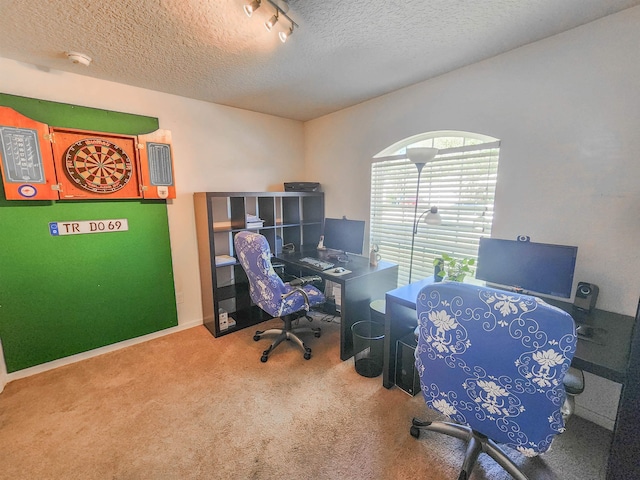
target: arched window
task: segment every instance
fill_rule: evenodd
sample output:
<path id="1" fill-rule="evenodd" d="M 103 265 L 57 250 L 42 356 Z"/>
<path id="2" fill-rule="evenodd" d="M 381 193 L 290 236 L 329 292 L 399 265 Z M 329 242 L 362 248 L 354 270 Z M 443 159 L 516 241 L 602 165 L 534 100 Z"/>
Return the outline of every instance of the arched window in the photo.
<path id="1" fill-rule="evenodd" d="M 466 132 L 450 131 L 440 131 L 421 134 L 398 142 L 376 155 L 372 164 L 370 238 L 371 245 L 377 244 L 381 257 L 400 264 L 399 285 L 409 284 L 409 275 L 412 238 L 414 242 L 412 281 L 434 274 L 433 261 L 444 253 L 455 258 L 477 258 L 479 239 L 491 234 L 500 142 L 496 138 Z M 420 176 L 419 189 L 417 184 L 418 174 L 417 167 L 406 158 L 406 147 L 434 147 L 439 149 L 435 159 L 425 165 Z M 417 191 L 417 216 L 436 205 L 443 222 L 439 225 L 418 224 L 414 238 L 414 217 Z"/>

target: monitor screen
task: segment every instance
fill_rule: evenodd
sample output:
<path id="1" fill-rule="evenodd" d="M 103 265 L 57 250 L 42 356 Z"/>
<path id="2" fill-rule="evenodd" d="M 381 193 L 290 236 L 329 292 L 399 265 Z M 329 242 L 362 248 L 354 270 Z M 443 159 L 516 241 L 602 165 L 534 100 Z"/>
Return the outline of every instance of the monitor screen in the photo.
<path id="1" fill-rule="evenodd" d="M 343 219 L 325 218 L 324 225 L 324 237 L 323 244 L 326 248 L 343 252 L 361 255 L 363 252 L 365 221 Z"/>
<path id="2" fill-rule="evenodd" d="M 480 238 L 476 277 L 489 283 L 507 287 L 521 289 L 526 293 L 534 293 L 567 298 L 571 297 L 574 272 L 578 247 L 490 238 Z"/>

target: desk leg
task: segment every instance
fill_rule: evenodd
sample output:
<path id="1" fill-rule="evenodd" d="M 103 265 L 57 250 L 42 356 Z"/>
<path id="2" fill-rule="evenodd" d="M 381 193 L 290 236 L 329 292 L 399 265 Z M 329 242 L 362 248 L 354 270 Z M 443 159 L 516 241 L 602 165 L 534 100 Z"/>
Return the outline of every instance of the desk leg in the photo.
<path id="1" fill-rule="evenodd" d="M 342 284 L 342 299 L 341 344 L 340 356 L 343 361 L 347 360 L 353 356 L 353 343 L 351 327 L 356 322 L 370 320 L 370 304 L 372 300 L 385 298 L 385 293 L 397 287 L 397 267 L 394 267 L 364 275 L 356 279 L 350 279 Z"/>
<path id="2" fill-rule="evenodd" d="M 414 330 L 417 325 L 417 318 L 415 309 L 408 308 L 395 302 L 393 297 L 387 296 L 386 301 L 385 326 L 383 373 L 383 387 L 390 388 L 395 385 L 396 357 L 397 341 Z"/>
<path id="3" fill-rule="evenodd" d="M 639 305 L 632 336 L 626 382 L 623 386 L 618 409 L 612 442 L 609 455 L 606 480 L 629 480 L 638 478 L 640 470 L 640 419 L 639 415 L 640 409 L 640 303 Z"/>

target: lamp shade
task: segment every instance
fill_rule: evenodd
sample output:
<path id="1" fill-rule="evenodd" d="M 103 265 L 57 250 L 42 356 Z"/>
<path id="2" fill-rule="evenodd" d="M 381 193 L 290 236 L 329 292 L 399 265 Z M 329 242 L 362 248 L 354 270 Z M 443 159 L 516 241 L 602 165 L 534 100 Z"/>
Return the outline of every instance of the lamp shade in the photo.
<path id="1" fill-rule="evenodd" d="M 434 226 L 442 224 L 442 219 L 438 211 L 438 206 L 433 206 L 428 209 L 422 212 L 419 217 L 418 216 L 414 222 L 413 235 L 417 235 L 419 222 L 422 221 L 427 225 Z"/>
<path id="2" fill-rule="evenodd" d="M 427 214 L 424 218 L 424 223 L 428 225 L 441 225 L 442 223 L 442 219 L 438 211 L 437 207 L 431 207 Z"/>
<path id="3" fill-rule="evenodd" d="M 418 164 L 425 164 L 433 160 L 437 154 L 439 150 L 437 148 L 425 147 L 416 147 L 412 148 L 407 148 L 406 151 L 407 158 L 413 163 Z"/>

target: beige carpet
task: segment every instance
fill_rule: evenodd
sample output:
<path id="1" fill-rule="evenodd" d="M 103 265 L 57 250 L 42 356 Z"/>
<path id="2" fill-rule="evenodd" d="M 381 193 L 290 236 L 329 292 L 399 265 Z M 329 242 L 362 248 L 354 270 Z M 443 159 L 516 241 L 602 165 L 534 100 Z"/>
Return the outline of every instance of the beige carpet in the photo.
<path id="1" fill-rule="evenodd" d="M 294 344 L 281 345 L 265 365 L 258 360 L 268 341 L 253 342 L 253 328 L 215 339 L 201 326 L 8 384 L 0 397 L 0 479 L 452 479 L 456 479 L 464 450 L 463 442 L 430 432 L 418 441 L 408 434 L 412 416 L 435 420 L 436 415 L 427 410 L 421 396 L 411 397 L 397 388 L 389 390 L 382 387 L 382 377 L 371 379 L 356 374 L 352 361 L 339 361 L 339 329 L 335 323 L 322 323 L 322 338 L 308 337 L 308 343 L 313 349 L 313 358 L 306 362 Z M 538 459 L 527 459 L 514 452 L 512 456 L 532 479 L 584 480 L 604 478 L 604 466 L 610 433 L 577 417 L 570 422 L 568 431 L 555 442 L 553 451 Z M 486 455 L 474 471 L 473 480 L 509 478 Z M 267 323 L 279 325 L 278 319 Z"/>

